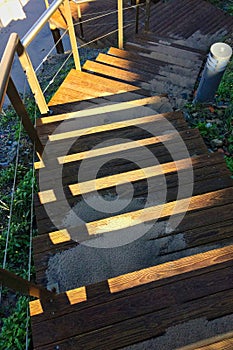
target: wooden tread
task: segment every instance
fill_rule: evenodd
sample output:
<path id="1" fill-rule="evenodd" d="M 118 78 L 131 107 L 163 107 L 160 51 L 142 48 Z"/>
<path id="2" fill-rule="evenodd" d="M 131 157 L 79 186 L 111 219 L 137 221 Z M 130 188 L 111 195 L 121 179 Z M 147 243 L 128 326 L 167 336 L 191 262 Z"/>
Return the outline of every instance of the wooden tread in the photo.
<path id="1" fill-rule="evenodd" d="M 146 56 L 144 57 L 154 58 L 160 61 L 163 61 L 167 63 L 174 64 L 188 68 L 192 68 L 194 67 L 198 69 L 201 65 L 202 59 L 200 63 L 199 59 L 194 61 L 177 56 L 171 56 L 165 53 L 155 51 L 151 50 L 151 47 L 146 47 L 140 43 L 134 42 L 127 42 L 125 46 L 126 49 L 130 51 L 137 52 L 139 51 L 139 55 L 143 57 Z"/>
<path id="2" fill-rule="evenodd" d="M 189 76 L 182 75 L 181 79 L 180 75 L 170 69 L 168 72 L 165 68 L 160 68 L 158 65 L 149 67 L 145 65 L 141 65 L 135 64 L 135 62 L 123 59 L 116 58 L 116 57 L 100 53 L 96 59 L 96 61 L 102 63 L 115 67 L 136 73 L 141 75 L 144 74 L 148 81 L 158 80 L 161 81 L 170 81 L 175 85 L 188 87 L 189 88 L 193 88 L 196 78 L 189 73 Z"/>
<path id="3" fill-rule="evenodd" d="M 232 305 L 233 292 L 232 277 L 232 267 L 230 263 L 232 256 L 232 245 L 227 248 L 217 249 L 211 252 L 199 254 L 190 258 L 183 258 L 173 263 L 169 263 L 108 280 L 105 284 L 99 284 L 100 293 L 94 293 L 98 298 L 88 299 L 88 290 L 96 287 L 89 286 L 58 295 L 52 303 L 43 300 L 41 305 L 37 300 L 30 303 L 32 322 L 32 330 L 36 337 L 35 350 L 50 350 L 57 346 L 67 349 L 102 349 L 106 346 L 110 349 L 116 349 L 119 345 L 124 346 L 163 334 L 167 328 L 178 323 L 201 317 L 203 312 L 208 319 L 218 318 L 233 312 Z M 61 329 L 58 334 L 57 329 Z M 165 316 L 169 313 L 170 317 Z"/>
<path id="4" fill-rule="evenodd" d="M 120 93 L 128 91 L 134 91 L 139 89 L 133 85 L 125 83 L 115 81 L 110 78 L 94 76 L 89 74 L 85 72 L 80 72 L 73 69 L 69 73 L 65 79 L 63 83 L 49 102 L 49 106 L 57 105 L 67 103 L 81 101 L 91 99 L 91 98 Z M 96 93 L 97 87 L 99 87 L 99 92 Z M 80 92 L 79 89 L 85 90 Z"/>

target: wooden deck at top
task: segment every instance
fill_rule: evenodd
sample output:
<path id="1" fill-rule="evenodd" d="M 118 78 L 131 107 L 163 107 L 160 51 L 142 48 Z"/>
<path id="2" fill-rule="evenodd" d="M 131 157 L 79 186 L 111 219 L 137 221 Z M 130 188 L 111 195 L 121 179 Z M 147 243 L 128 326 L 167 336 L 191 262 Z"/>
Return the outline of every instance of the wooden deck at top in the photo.
<path id="1" fill-rule="evenodd" d="M 83 283 L 82 277 L 72 280 L 68 290 L 59 272 L 63 265 L 55 266 L 60 293 L 51 300 L 34 300 L 30 304 L 34 350 L 118 349 L 144 341 L 155 341 L 167 332 L 170 327 L 193 321 L 211 323 L 212 319 L 218 322 L 218 332 L 223 337 L 207 340 L 198 347 L 202 349 L 231 349 L 232 341 L 232 333 L 233 297 L 233 217 L 233 181 L 221 154 L 209 153 L 198 131 L 189 128 L 180 110 L 174 111 L 166 95 L 154 95 L 153 91 L 162 87 L 166 79 L 174 79 L 174 88 L 178 95 L 193 90 L 186 79 L 179 81 L 183 61 L 188 54 L 190 67 L 183 68 L 183 76 L 190 74 L 193 84 L 201 64 L 202 57 L 199 52 L 183 47 L 175 48 L 180 52 L 176 61 L 176 50 L 172 46 L 169 50 L 171 56 L 161 54 L 160 60 L 130 52 L 111 48 L 107 54 L 98 56 L 94 63 L 87 61 L 82 72 L 71 71 L 51 100 L 49 105 L 54 114 L 37 119 L 37 128 L 40 139 L 46 147 L 44 161 L 35 164 L 40 189 L 34 201 L 39 235 L 33 241 L 35 266 L 37 282 L 45 286 L 50 282 L 48 267 L 52 258 L 75 249 L 93 237 L 97 240 L 114 232 L 125 236 L 140 233 L 141 227 L 150 227 L 149 231 L 125 246 L 119 257 L 127 258 L 127 265 L 114 260 L 115 247 L 100 250 L 102 260 L 112 259 L 112 270 L 107 268 L 102 277 L 94 275 L 95 265 L 100 265 L 100 260 L 93 260 L 91 256 L 85 256 L 85 261 L 78 260 L 76 268 L 85 274 L 85 263 L 90 269 L 89 258 L 93 269 L 87 272 L 94 282 Z M 70 225 L 63 221 L 74 207 L 85 205 L 85 195 L 90 199 L 98 193 L 103 198 L 116 198 L 116 186 L 132 203 L 117 212 L 90 210 L 85 225 L 76 224 Z M 170 218 L 179 218 L 180 214 L 182 218 L 173 230 L 168 225 Z M 83 179 L 77 178 L 82 168 L 82 162 L 88 160 Z M 184 345 L 192 342 L 184 332 Z M 133 197 L 125 186 L 132 183 Z M 91 173 L 93 169 L 98 170 L 95 178 Z M 150 203 L 144 208 L 149 195 Z M 228 324 L 223 322 L 228 315 Z M 68 269 L 65 274 L 69 280 Z M 153 59 L 158 67 L 153 66 Z M 148 52 L 148 41 L 145 45 Z"/>
<path id="2" fill-rule="evenodd" d="M 159 1 L 155 3 L 151 1 L 150 20 L 150 32 L 159 37 L 163 37 L 175 39 L 186 39 L 197 33 L 197 35 L 208 35 L 209 39 L 213 38 L 213 42 L 217 40 L 216 35 L 220 39 L 222 34 L 225 35 L 232 32 L 233 28 L 233 21 L 232 17 L 203 0 L 197 2 L 196 0 L 179 0 L 175 1 Z M 117 45 L 117 31 L 107 36 L 105 35 L 117 28 L 117 0 L 108 0 L 108 5 L 106 9 L 106 0 L 98 0 L 93 2 L 87 3 L 80 5 L 82 14 L 84 38 L 82 38 L 85 42 L 94 41 L 96 39 L 104 36 L 104 38 L 99 40 L 104 46 Z M 135 24 L 136 10 L 131 5 L 131 1 L 124 0 L 124 38 L 130 41 L 135 34 Z M 56 12 L 53 19 L 58 27 L 62 28 L 66 28 L 66 24 L 64 20 L 64 9 L 62 5 L 59 11 Z M 76 24 L 75 28 L 77 37 L 81 37 L 80 25 L 78 19 L 76 4 L 71 1 L 70 3 L 73 17 Z M 145 4 L 140 4 L 139 19 L 139 33 L 143 33 L 145 26 Z M 211 42 L 206 46 L 206 50 L 211 43 Z M 89 19 L 96 18 L 93 20 Z"/>

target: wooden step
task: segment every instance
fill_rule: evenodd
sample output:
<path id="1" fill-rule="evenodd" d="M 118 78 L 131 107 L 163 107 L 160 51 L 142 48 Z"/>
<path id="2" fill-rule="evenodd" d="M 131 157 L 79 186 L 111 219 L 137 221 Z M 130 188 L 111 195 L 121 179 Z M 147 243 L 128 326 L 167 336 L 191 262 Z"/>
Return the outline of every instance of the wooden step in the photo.
<path id="1" fill-rule="evenodd" d="M 162 94 L 165 90 L 169 94 L 179 97 L 188 98 L 191 91 L 190 89 L 174 84 L 165 77 L 156 77 L 151 81 L 148 82 L 147 76 L 143 74 L 132 73 L 132 72 L 98 63 L 91 61 L 86 61 L 83 67 L 86 70 L 102 76 L 112 77 L 119 81 L 127 82 L 135 85 L 144 89 L 158 93 Z"/>
<path id="2" fill-rule="evenodd" d="M 137 36 L 134 40 L 135 43 L 141 45 L 147 49 L 151 51 L 160 53 L 168 55 L 172 57 L 179 57 L 185 60 L 188 60 L 194 62 L 192 63 L 197 63 L 198 61 L 203 59 L 203 56 L 195 52 L 193 52 L 188 49 L 180 47 L 175 47 L 166 43 L 158 42 L 157 43 L 155 39 L 149 39 L 144 36 Z"/>
<path id="3" fill-rule="evenodd" d="M 201 67 L 202 61 L 200 60 L 196 60 L 194 61 L 177 56 L 170 56 L 167 54 L 154 51 L 153 52 L 150 48 L 146 48 L 145 46 L 138 43 L 130 42 L 125 43 L 125 48 L 130 51 L 137 52 L 140 56 L 145 57 L 153 58 L 159 60 L 159 61 L 163 61 L 170 64 L 174 64 L 180 66 L 188 68 L 193 68 L 197 69 Z"/>
<path id="4" fill-rule="evenodd" d="M 99 96 L 100 97 L 107 95 L 115 94 L 130 91 L 134 91 L 139 89 L 133 85 L 125 83 L 115 81 L 110 78 L 95 76 L 89 74 L 85 72 L 82 72 L 72 69 L 69 73 L 60 87 L 50 101 L 49 106 L 86 100 Z M 99 88 L 99 92 L 96 93 L 93 88 L 96 84 Z M 85 86 L 88 90 L 88 86 L 92 90 L 86 93 L 85 90 Z M 84 92 L 77 90 L 78 89 L 82 89 L 84 83 Z"/>
<path id="5" fill-rule="evenodd" d="M 189 248 L 198 247 L 199 251 L 208 249 L 209 251 L 217 241 L 220 244 L 225 241 L 225 245 L 232 240 L 232 217 L 231 215 L 233 207 L 232 203 L 224 205 L 224 209 L 220 206 L 200 210 L 196 212 L 191 212 L 187 213 L 184 219 L 172 234 L 167 232 L 164 237 L 159 236 L 155 228 L 148 240 L 155 240 L 155 247 L 161 244 L 160 257 L 153 255 L 150 260 L 155 263 L 162 263 L 177 257 L 177 252 L 183 255 L 194 255 L 192 254 L 198 251 Z M 36 237 L 34 246 L 35 252 L 35 262 L 37 279 L 38 283 L 42 284 L 46 287 L 47 281 L 46 272 L 49 258 L 55 254 L 77 246 L 77 242 L 70 239 L 69 231 L 65 229 L 59 231 L 55 228 L 47 234 L 45 233 Z M 175 233 L 178 240 L 182 238 L 186 243 L 185 249 L 178 244 L 174 244 L 174 235 Z M 193 222 L 195 222 L 196 228 L 193 230 Z M 147 239 L 145 237 L 145 241 L 142 245 L 146 244 Z M 166 226 L 166 220 L 163 225 Z"/>
<path id="6" fill-rule="evenodd" d="M 204 58 L 205 57 L 207 52 L 200 49 L 189 46 L 184 44 L 185 45 L 181 45 L 177 43 L 177 40 L 167 36 L 160 36 L 155 34 L 157 33 L 147 32 L 145 33 L 140 33 L 135 36 L 136 40 L 138 38 L 143 40 L 146 41 L 150 41 L 165 45 L 180 49 L 198 54 L 199 54 L 200 58 Z"/>
<path id="7" fill-rule="evenodd" d="M 158 69 L 163 70 L 167 72 L 171 72 L 177 74 L 181 74 L 186 77 L 188 77 L 195 76 L 198 72 L 198 70 L 194 68 L 188 68 L 180 66 L 173 64 L 165 63 L 167 62 L 157 60 L 153 58 L 145 57 L 142 59 L 138 53 L 131 51 L 123 50 L 116 48 L 112 47 L 109 49 L 107 54 L 116 57 L 132 61 L 134 62 L 134 66 L 143 66 L 143 68 L 147 70 L 147 69 L 153 72 L 157 70 Z"/>
<path id="8" fill-rule="evenodd" d="M 145 74 L 145 75 L 149 81 L 155 80 L 162 81 L 167 81 L 171 82 L 175 85 L 184 87 L 193 88 L 194 84 L 197 78 L 192 76 L 187 77 L 183 75 L 177 74 L 172 71 L 167 72 L 166 70 L 158 66 L 154 66 L 146 67 L 145 63 L 140 65 L 132 61 L 121 59 L 108 55 L 100 53 L 97 57 L 95 61 L 102 63 L 115 67 L 129 71 L 139 74 Z"/>
<path id="9" fill-rule="evenodd" d="M 102 76 L 108 76 L 120 81 L 126 81 L 136 85 L 137 86 L 141 86 L 140 82 L 146 82 L 150 79 L 150 75 L 148 78 L 148 75 L 142 73 L 142 74 L 135 73 L 121 69 L 109 66 L 93 61 L 91 61 L 87 60 L 83 66 L 83 69 L 94 73 L 99 74 Z M 150 89 L 150 87 L 149 83 L 144 83 L 144 88 Z"/>
<path id="10" fill-rule="evenodd" d="M 37 125 L 38 127 L 42 125 L 49 124 L 56 122 L 87 116 L 96 115 L 104 113 L 108 113 L 112 111 L 117 111 L 130 109 L 142 106 L 150 106 L 155 111 L 159 111 L 165 103 L 166 106 L 169 102 L 166 95 L 157 95 L 146 97 L 135 93 L 128 92 L 122 93 L 116 95 L 110 96 L 105 99 L 101 99 L 101 107 L 96 103 L 88 104 L 87 108 L 85 108 L 85 103 L 83 108 L 74 112 L 59 114 L 61 115 L 55 115 L 43 117 L 37 119 Z M 97 101 L 97 99 L 92 99 L 92 101 Z"/>
<path id="11" fill-rule="evenodd" d="M 149 130 L 159 136 L 161 132 L 166 133 L 173 132 L 176 130 L 181 131 L 187 129 L 187 125 L 183 118 L 182 112 L 171 112 L 160 114 L 156 114 L 155 111 L 149 108 L 141 106 L 130 109 L 126 109 L 120 115 L 116 108 L 115 112 L 101 113 L 97 118 L 95 114 L 91 115 L 89 113 L 89 118 L 81 117 L 74 118 L 72 113 L 72 119 L 68 119 L 63 122 L 61 128 L 56 129 L 60 122 L 56 123 L 56 122 L 43 125 L 37 128 L 38 133 L 40 138 L 43 143 L 48 139 L 53 142 L 59 142 L 55 148 L 59 146 L 59 150 L 62 144 L 64 145 L 65 140 L 77 138 L 81 136 L 94 135 L 98 136 L 106 131 L 109 135 L 117 130 L 119 131 L 123 131 L 130 127 L 139 127 L 144 131 Z M 64 115 L 61 116 L 63 119 Z"/>
<path id="12" fill-rule="evenodd" d="M 32 328 L 34 339 L 34 349 L 39 350 L 49 350 L 59 346 L 63 349 L 102 349 L 115 349 L 158 336 L 164 333 L 171 326 L 199 318 L 204 314 L 206 318 L 213 319 L 220 318 L 233 312 L 232 303 L 233 296 L 232 287 L 232 246 L 218 249 L 188 257 L 183 258 L 167 263 L 113 278 L 97 284 L 71 290 L 56 296 L 53 302 L 43 301 L 43 308 L 39 300 L 31 301 L 30 306 L 30 311 L 32 319 Z"/>
<path id="13" fill-rule="evenodd" d="M 166 94 L 159 94 L 161 95 L 157 95 L 158 100 L 156 102 L 152 102 L 152 101 L 147 104 L 144 105 L 147 105 L 154 110 L 159 113 L 163 113 L 172 112 L 173 110 L 172 106 Z M 115 103 L 119 103 L 119 104 L 123 102 L 135 101 L 139 99 L 139 97 L 143 98 L 145 97 L 139 94 L 140 89 L 135 92 L 127 92 L 125 93 L 108 96 L 105 97 L 106 100 Z"/>
<path id="14" fill-rule="evenodd" d="M 216 349 L 221 350 L 231 350 L 233 347 L 233 332 L 226 332 L 226 333 L 219 335 L 214 335 L 216 336 L 209 338 L 211 339 L 206 339 L 198 342 L 191 345 L 187 345 L 180 350 L 212 350 Z"/>

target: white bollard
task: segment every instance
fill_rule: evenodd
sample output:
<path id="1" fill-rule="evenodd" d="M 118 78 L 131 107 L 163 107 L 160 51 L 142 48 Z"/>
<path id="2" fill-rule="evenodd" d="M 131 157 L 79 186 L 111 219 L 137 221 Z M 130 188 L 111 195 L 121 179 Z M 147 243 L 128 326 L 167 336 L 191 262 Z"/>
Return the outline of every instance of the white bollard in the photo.
<path id="1" fill-rule="evenodd" d="M 195 103 L 212 102 L 228 63 L 231 57 L 232 53 L 232 48 L 227 44 L 219 42 L 212 45 L 207 60 L 202 76 L 195 98 L 193 102 Z"/>

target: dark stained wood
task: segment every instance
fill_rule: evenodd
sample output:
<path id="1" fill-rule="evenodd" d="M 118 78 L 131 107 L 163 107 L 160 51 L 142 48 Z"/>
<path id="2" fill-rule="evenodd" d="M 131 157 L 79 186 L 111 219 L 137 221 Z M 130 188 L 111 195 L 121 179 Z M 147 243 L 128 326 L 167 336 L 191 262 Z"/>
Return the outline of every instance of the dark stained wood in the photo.
<path id="1" fill-rule="evenodd" d="M 53 334 L 55 343 L 64 338 L 72 338 L 74 335 L 76 339 L 76 346 L 84 346 L 86 336 L 88 340 L 86 347 L 90 346 L 91 333 L 95 330 L 96 338 L 101 338 L 98 346 L 104 346 L 104 341 L 101 337 L 108 329 L 113 331 L 112 336 L 116 337 L 123 333 L 124 335 L 124 330 L 135 332 L 135 326 L 138 331 L 137 336 L 137 340 L 139 341 L 147 338 L 143 324 L 139 320 L 144 320 L 146 327 L 150 327 L 152 333 L 159 335 L 168 327 L 175 323 L 200 317 L 201 314 L 204 310 L 208 318 L 214 318 L 217 314 L 222 316 L 232 312 L 232 304 L 230 307 L 230 301 L 233 297 L 232 286 L 232 267 L 228 267 L 223 270 L 208 272 L 189 278 L 169 284 L 136 293 L 126 297 L 118 295 L 118 299 L 111 300 L 111 296 L 107 303 L 90 306 L 84 304 L 85 309 L 80 309 L 77 313 L 73 310 L 71 315 L 68 311 L 66 314 L 53 316 L 53 322 L 45 321 L 41 325 L 41 316 L 39 324 L 33 324 L 33 332 L 38 333 L 37 340 L 41 339 L 40 334 L 43 334 L 43 327 L 50 327 L 50 332 Z M 222 299 L 217 306 L 213 307 L 218 297 L 224 294 L 228 296 L 227 300 Z M 130 344 L 125 332 L 121 345 L 125 345 Z M 62 333 L 58 334 L 56 330 L 60 323 L 63 325 Z M 109 342 L 109 348 L 114 349 L 114 340 Z M 35 348 L 39 348 L 41 342 L 38 341 Z M 166 317 L 168 311 L 170 314 L 170 318 Z M 78 308 L 82 304 L 75 304 Z M 51 339 L 48 336 L 47 343 Z M 80 333 L 85 335 L 78 336 Z M 202 287 L 204 282 L 205 288 Z M 109 313 L 109 317 L 105 316 Z M 67 327 L 68 323 L 71 327 Z M 142 332 L 138 332 L 140 328 Z M 43 338 L 46 338 L 47 333 Z"/>
<path id="2" fill-rule="evenodd" d="M 174 43 L 174 25 L 170 2 L 160 2 L 152 5 L 152 15 L 161 18 L 155 26 L 159 29 L 154 41 L 153 35 L 139 34 L 132 43 L 127 44 L 131 51 L 111 49 L 105 54 L 100 54 L 95 61 L 87 61 L 82 72 L 72 70 L 48 104 L 55 114 L 38 119 L 37 128 L 42 144 L 52 141 L 56 149 L 48 153 L 52 160 L 49 165 L 44 161 L 44 166 L 49 168 L 47 175 L 51 182 L 43 181 L 44 188 L 34 199 L 39 235 L 33 241 L 36 276 L 38 283 L 47 286 L 46 272 L 49 258 L 78 244 L 72 240 L 66 227 L 58 230 L 47 216 L 43 203 L 53 201 L 54 217 L 62 221 L 62 216 L 67 212 L 58 213 L 57 208 L 62 208 L 64 203 L 57 190 L 58 177 L 57 171 L 63 167 L 63 182 L 61 186 L 70 205 L 75 205 L 83 200 L 77 182 L 77 176 L 82 159 L 89 158 L 89 168 L 97 169 L 100 161 L 105 160 L 105 153 L 113 158 L 100 169 L 95 183 L 103 197 L 107 193 L 115 194 L 115 185 L 120 179 L 122 187 L 127 180 L 133 182 L 135 198 L 147 198 L 147 180 L 138 167 L 127 159 L 133 149 L 136 162 L 141 162 L 140 147 L 146 147 L 151 153 L 150 157 L 143 159 L 146 168 L 150 167 L 149 177 L 157 179 L 157 185 L 152 188 L 157 196 L 161 191 L 161 180 L 164 176 L 167 186 L 166 201 L 158 220 L 165 225 L 171 215 L 179 215 L 179 210 L 175 211 L 179 184 L 178 175 L 183 174 L 185 166 L 184 153 L 177 150 L 178 136 L 182 139 L 189 153 L 194 175 L 193 192 L 183 220 L 174 230 L 158 234 L 152 230 L 146 239 L 161 248 L 152 266 L 144 265 L 138 270 L 87 286 L 82 286 L 56 296 L 53 301 L 43 300 L 32 301 L 30 305 L 34 348 L 38 350 L 66 349 L 113 350 L 164 334 L 169 327 L 201 317 L 210 320 L 233 313 L 233 226 L 233 182 L 225 165 L 222 155 L 209 153 L 198 131 L 189 129 L 181 111 L 174 112 L 166 96 L 150 96 L 155 93 L 170 93 L 169 83 L 176 87 L 178 99 L 183 95 L 190 96 L 202 62 L 204 52 Z M 103 214 L 100 219 L 91 221 L 86 224 L 90 235 L 110 231 L 116 219 L 118 229 L 124 230 L 127 222 L 135 226 L 142 213 L 145 224 L 155 219 L 159 207 L 156 203 L 148 208 L 122 212 L 118 215 Z M 199 12 L 199 4 L 190 0 L 178 0 L 175 5 L 178 12 L 176 19 L 177 33 L 183 34 L 184 29 L 191 33 L 188 27 L 190 4 L 193 4 L 194 21 Z M 92 151 L 96 145 L 116 137 L 124 140 L 115 148 L 105 147 Z M 98 35 L 103 30 L 96 19 L 96 30 L 83 22 L 84 36 Z M 101 0 L 84 8 L 83 20 L 106 3 Z M 58 158 L 61 162 L 67 142 L 73 142 L 64 164 L 58 165 Z M 165 245 L 161 243 L 182 239 L 182 245 Z M 216 29 L 220 20 L 214 25 L 208 18 L 206 28 Z M 44 170 L 37 162 L 36 171 L 38 180 Z M 135 17 L 135 10 L 131 9 L 125 17 L 129 19 Z M 88 172 L 85 180 L 86 192 L 91 194 L 92 189 L 88 187 Z M 158 171 L 155 167 L 154 156 L 158 160 L 162 170 Z M 160 38 L 159 32 L 169 33 L 170 37 Z M 128 140 L 139 142 L 139 146 L 132 147 Z M 165 118 L 171 127 L 164 128 L 162 122 Z M 63 132 L 55 131 L 61 123 L 64 127 Z M 190 176 L 183 187 L 193 184 Z M 164 14 L 164 7 L 170 14 L 170 18 Z M 183 71 L 183 82 L 178 80 Z M 168 91 L 159 91 L 166 85 Z M 149 132 L 151 127 L 158 132 Z M 114 6 L 110 0 L 108 6 Z"/>
<path id="3" fill-rule="evenodd" d="M 30 296 L 43 299 L 45 298 L 49 298 L 53 299 L 54 295 L 55 294 L 51 292 L 46 289 L 15 274 L 5 269 L 0 268 L 0 281 L 4 286 L 13 290 L 14 291 Z"/>
<path id="4" fill-rule="evenodd" d="M 161 1 L 151 2 L 150 11 L 149 31 L 155 36 L 168 38 L 166 40 L 184 39 L 189 37 L 201 28 L 203 34 L 213 35 L 213 43 L 218 39 L 218 34 L 221 30 L 228 34 L 233 29 L 233 20 L 229 15 L 211 5 L 203 0 L 198 2 L 194 0 L 179 0 L 174 3 L 169 1 L 165 2 Z M 116 0 L 108 0 L 108 7 L 106 8 L 106 0 L 99 0 L 94 2 L 82 4 L 81 9 L 82 14 L 84 38 L 83 37 L 80 26 L 78 23 L 78 15 L 76 5 L 71 0 L 70 4 L 73 18 L 76 24 L 75 28 L 77 37 L 81 38 L 80 42 L 94 40 L 101 36 L 105 35 L 117 27 L 117 18 L 116 13 L 110 14 L 102 18 L 97 18 L 94 20 L 87 22 L 88 19 L 99 16 L 101 12 L 106 13 L 116 11 L 117 5 Z M 124 29 L 124 38 L 129 41 L 135 33 L 135 23 L 136 11 L 133 7 L 124 11 L 124 20 L 127 25 L 131 20 L 131 26 Z M 65 29 L 66 25 L 64 18 L 64 9 L 62 5 L 59 11 L 56 12 L 52 18 L 52 21 L 57 27 Z M 145 7 L 142 3 L 142 9 L 139 10 L 139 34 L 142 35 L 144 30 L 146 17 L 145 14 Z M 100 40 L 103 46 L 117 45 L 117 32 Z M 124 7 L 127 8 L 130 6 L 130 1 L 124 1 Z"/>
<path id="5" fill-rule="evenodd" d="M 214 250 L 215 256 L 218 256 L 218 260 L 213 262 L 213 254 L 207 253 L 198 254 L 192 262 L 192 266 L 189 267 L 190 258 L 183 258 L 179 260 L 178 265 L 183 267 L 177 275 L 173 266 L 169 263 L 146 269 L 132 273 L 93 284 L 87 286 L 74 289 L 64 293 L 57 294 L 53 300 L 53 303 L 44 300 L 40 303 L 43 308 L 43 312 L 35 312 L 38 308 L 38 300 L 32 302 L 31 305 L 32 310 L 31 313 L 34 316 L 33 321 L 35 325 L 39 324 L 45 320 L 49 320 L 61 316 L 66 315 L 73 311 L 85 310 L 94 306 L 108 302 L 119 301 L 123 298 L 134 296 L 143 292 L 147 292 L 154 288 L 160 293 L 164 292 L 168 293 L 169 287 L 172 293 L 185 285 L 187 281 L 190 281 L 190 292 L 192 287 L 207 277 L 207 291 L 203 288 L 199 291 L 199 295 L 203 296 L 208 294 L 212 284 L 211 281 L 212 275 L 215 279 L 219 276 L 223 275 L 222 272 L 227 271 L 229 272 L 232 267 L 231 262 L 232 255 L 228 255 L 229 251 L 225 251 L 225 256 L 220 250 Z M 228 281 L 224 281 L 223 285 L 229 284 L 229 277 Z M 171 266 L 173 271 L 168 271 Z M 175 288 L 170 288 L 174 283 Z M 219 288 L 218 283 L 214 288 Z M 51 312 L 56 311 L 56 316 Z M 127 281 L 127 284 L 123 284 Z"/>

